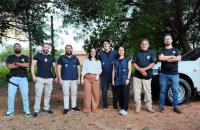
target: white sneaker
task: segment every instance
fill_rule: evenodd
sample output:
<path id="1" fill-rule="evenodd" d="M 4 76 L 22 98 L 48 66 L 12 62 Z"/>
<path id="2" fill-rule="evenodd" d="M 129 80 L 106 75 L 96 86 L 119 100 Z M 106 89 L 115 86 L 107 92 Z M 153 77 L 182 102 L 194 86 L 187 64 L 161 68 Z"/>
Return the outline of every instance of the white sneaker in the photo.
<path id="1" fill-rule="evenodd" d="M 120 110 L 119 114 L 124 116 L 128 114 L 128 112 L 123 109 L 121 110 Z"/>

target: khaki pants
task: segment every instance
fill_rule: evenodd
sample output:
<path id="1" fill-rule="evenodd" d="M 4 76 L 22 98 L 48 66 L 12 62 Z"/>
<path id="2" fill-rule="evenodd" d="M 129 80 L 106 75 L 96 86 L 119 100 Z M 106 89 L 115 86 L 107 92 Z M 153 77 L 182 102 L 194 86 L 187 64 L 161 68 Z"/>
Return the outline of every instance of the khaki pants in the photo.
<path id="1" fill-rule="evenodd" d="M 140 106 L 141 104 L 141 96 L 142 88 L 143 86 L 145 96 L 144 99 L 145 104 L 146 102 L 146 107 L 152 107 L 152 102 L 151 87 L 151 79 L 148 80 L 144 79 L 140 79 L 136 77 L 133 77 L 133 87 L 134 95 L 134 99 L 136 106 Z"/>
<path id="2" fill-rule="evenodd" d="M 83 111 L 86 112 L 96 112 L 98 111 L 98 107 L 100 98 L 100 93 L 99 80 L 95 80 L 96 76 L 97 75 L 90 74 L 86 74 L 84 78 L 84 107 Z"/>
<path id="3" fill-rule="evenodd" d="M 40 110 L 41 97 L 43 92 L 43 88 L 44 90 L 44 110 L 49 110 L 50 108 L 49 102 L 51 97 L 51 93 L 53 88 L 53 83 L 52 85 L 53 78 L 48 78 L 48 79 L 37 77 L 36 83 L 35 86 L 35 95 L 36 93 L 35 97 L 34 112 L 39 112 Z"/>
<path id="4" fill-rule="evenodd" d="M 77 80 L 63 80 L 63 85 L 62 87 L 63 91 L 64 105 L 64 109 L 69 109 L 69 98 L 70 94 L 69 90 L 71 90 L 71 107 L 74 108 L 78 105 L 76 104 L 77 100 L 77 88 L 78 90 Z"/>

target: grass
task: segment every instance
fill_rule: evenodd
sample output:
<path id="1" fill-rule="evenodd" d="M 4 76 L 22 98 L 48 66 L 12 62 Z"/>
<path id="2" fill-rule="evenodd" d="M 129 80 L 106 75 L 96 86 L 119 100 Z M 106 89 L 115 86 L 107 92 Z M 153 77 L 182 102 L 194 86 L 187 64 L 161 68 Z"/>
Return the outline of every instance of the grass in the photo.
<path id="1" fill-rule="evenodd" d="M 0 86 L 4 85 L 6 82 L 6 76 L 9 72 L 8 68 L 4 66 L 2 67 L 0 67 Z"/>

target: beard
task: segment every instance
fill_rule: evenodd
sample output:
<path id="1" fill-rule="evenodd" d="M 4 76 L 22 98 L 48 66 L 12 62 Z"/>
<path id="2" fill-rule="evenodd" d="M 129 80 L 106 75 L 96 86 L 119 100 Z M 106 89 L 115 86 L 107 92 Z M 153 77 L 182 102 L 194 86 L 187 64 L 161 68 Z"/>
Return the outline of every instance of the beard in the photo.
<path id="1" fill-rule="evenodd" d="M 20 54 L 22 52 L 20 51 L 22 50 L 19 49 L 15 50 L 15 52 L 16 54 Z"/>
<path id="2" fill-rule="evenodd" d="M 43 50 L 44 55 L 45 54 L 48 54 L 50 52 L 47 50 Z"/>
<path id="3" fill-rule="evenodd" d="M 66 54 L 68 56 L 72 55 L 72 52 L 71 51 L 67 51 Z"/>

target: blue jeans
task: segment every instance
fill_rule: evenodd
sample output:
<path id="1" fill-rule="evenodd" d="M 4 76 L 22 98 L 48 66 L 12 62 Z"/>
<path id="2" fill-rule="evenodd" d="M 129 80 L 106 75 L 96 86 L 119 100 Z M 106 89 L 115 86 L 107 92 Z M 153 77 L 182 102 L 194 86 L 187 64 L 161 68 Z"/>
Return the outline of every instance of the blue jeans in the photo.
<path id="1" fill-rule="evenodd" d="M 170 84 L 171 86 L 173 95 L 173 99 L 172 104 L 175 108 L 178 104 L 178 95 L 179 79 L 179 74 L 174 75 L 168 74 L 166 74 L 160 73 L 159 77 L 160 87 L 160 91 L 159 104 L 160 108 L 163 108 L 165 104 L 165 100 L 167 88 L 169 87 Z"/>
<path id="2" fill-rule="evenodd" d="M 29 113 L 30 113 L 29 106 L 28 88 L 28 81 L 26 77 L 12 77 L 11 76 L 10 81 L 13 83 L 17 84 L 18 86 L 13 85 L 13 84 L 9 83 L 8 88 L 8 112 L 11 113 L 9 112 L 14 112 L 14 102 L 17 89 L 19 87 L 21 94 L 23 102 L 23 108 L 24 110 L 22 111 Z"/>

